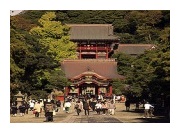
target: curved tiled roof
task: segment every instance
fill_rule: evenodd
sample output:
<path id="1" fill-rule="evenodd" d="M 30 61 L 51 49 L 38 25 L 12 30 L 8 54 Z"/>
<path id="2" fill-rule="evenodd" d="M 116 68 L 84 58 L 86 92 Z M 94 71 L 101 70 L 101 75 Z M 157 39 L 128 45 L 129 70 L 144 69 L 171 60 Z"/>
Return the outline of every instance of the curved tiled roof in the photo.
<path id="1" fill-rule="evenodd" d="M 113 28 L 112 24 L 67 24 L 70 28 L 69 35 L 70 33 L 70 39 L 73 40 L 118 40 L 118 37 L 113 35 Z"/>
<path id="2" fill-rule="evenodd" d="M 134 55 L 143 54 L 145 50 L 150 50 L 156 47 L 154 44 L 119 44 L 118 48 L 119 49 L 115 50 L 115 53 L 120 52 L 127 54 Z"/>
<path id="3" fill-rule="evenodd" d="M 68 79 L 71 79 L 85 72 L 90 71 L 94 72 L 101 76 L 106 78 L 107 79 L 116 79 L 114 78 L 124 79 L 124 76 L 118 74 L 117 69 L 117 62 L 114 61 L 116 60 L 106 59 L 107 60 L 103 59 L 86 59 L 84 60 L 65 60 L 61 63 L 61 67 L 65 74 Z"/>
<path id="4" fill-rule="evenodd" d="M 98 74 L 93 71 L 91 71 L 87 70 L 87 71 L 80 74 L 74 77 L 74 79 L 77 79 L 84 75 L 93 75 L 99 78 L 100 79 L 104 79 L 106 78 Z"/>

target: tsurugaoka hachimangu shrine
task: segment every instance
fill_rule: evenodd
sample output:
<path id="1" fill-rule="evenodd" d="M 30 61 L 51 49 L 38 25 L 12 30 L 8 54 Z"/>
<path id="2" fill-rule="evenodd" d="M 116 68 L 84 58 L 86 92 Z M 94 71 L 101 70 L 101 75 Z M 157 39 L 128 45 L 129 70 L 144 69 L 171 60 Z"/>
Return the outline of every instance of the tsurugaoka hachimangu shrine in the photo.
<path id="1" fill-rule="evenodd" d="M 113 26 L 110 24 L 69 24 L 70 28 L 70 39 L 77 44 L 77 53 L 78 59 L 74 60 L 64 60 L 61 64 L 61 66 L 66 76 L 72 84 L 69 86 L 65 88 L 65 95 L 69 95 L 73 94 L 78 95 L 82 95 L 86 94 L 95 95 L 103 94 L 107 96 L 111 96 L 113 88 L 112 87 L 112 79 L 124 79 L 124 77 L 118 74 L 117 71 L 117 62 L 113 59 L 110 58 L 113 52 L 113 47 L 114 45 L 119 43 L 119 41 L 118 37 L 114 36 L 113 33 Z"/>

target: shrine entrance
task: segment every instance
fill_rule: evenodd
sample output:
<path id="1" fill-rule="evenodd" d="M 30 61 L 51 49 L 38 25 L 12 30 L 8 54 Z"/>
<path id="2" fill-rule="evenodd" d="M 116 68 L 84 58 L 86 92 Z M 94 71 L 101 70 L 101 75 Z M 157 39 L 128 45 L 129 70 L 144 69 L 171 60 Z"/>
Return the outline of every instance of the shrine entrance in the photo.
<path id="1" fill-rule="evenodd" d="M 94 54 L 82 54 L 81 57 L 83 59 L 95 59 L 96 57 L 96 55 Z"/>
<path id="2" fill-rule="evenodd" d="M 83 83 L 83 84 L 79 86 L 79 94 L 83 95 L 87 94 L 94 95 L 98 95 L 98 88 L 99 88 L 96 84 L 92 83 L 91 84 Z"/>

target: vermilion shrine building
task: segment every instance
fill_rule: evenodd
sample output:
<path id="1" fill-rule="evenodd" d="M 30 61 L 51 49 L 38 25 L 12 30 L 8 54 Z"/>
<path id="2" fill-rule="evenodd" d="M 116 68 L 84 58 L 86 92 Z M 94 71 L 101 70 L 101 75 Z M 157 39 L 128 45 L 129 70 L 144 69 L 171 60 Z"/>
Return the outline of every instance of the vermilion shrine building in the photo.
<path id="1" fill-rule="evenodd" d="M 113 26 L 110 24 L 71 24 L 67 25 L 71 27 L 70 32 L 70 40 L 76 43 L 78 47 L 77 51 L 78 53 L 78 58 L 81 59 L 108 59 L 112 53 L 112 49 L 115 43 L 119 44 L 119 40 L 118 37 L 113 35 Z"/>
<path id="2" fill-rule="evenodd" d="M 77 53 L 78 59 L 74 60 L 64 60 L 61 64 L 61 66 L 65 73 L 66 77 L 70 80 L 72 84 L 65 89 L 66 95 L 71 94 L 77 94 L 75 95 L 85 94 L 90 93 L 88 94 L 97 95 L 103 93 L 108 96 L 112 94 L 112 79 L 123 79 L 124 77 L 120 75 L 118 75 L 117 68 L 117 63 L 115 59 L 111 59 L 110 57 L 113 51 L 113 48 L 114 44 L 119 43 L 119 41 L 118 37 L 114 36 L 113 33 L 113 26 L 110 24 L 69 24 L 70 28 L 70 40 L 76 43 L 78 47 L 77 48 Z"/>
<path id="3" fill-rule="evenodd" d="M 61 64 L 62 69 L 65 73 L 66 76 L 72 84 L 65 88 L 65 95 L 74 94 L 78 95 L 85 94 L 89 93 L 93 95 L 97 95 L 103 92 L 107 96 L 112 95 L 112 79 L 124 79 L 124 77 L 118 74 L 117 69 L 117 63 L 114 59 L 110 59 L 113 52 L 113 48 L 115 44 L 119 44 L 119 38 L 113 34 L 113 26 L 110 24 L 68 24 L 70 27 L 69 35 L 70 33 L 70 40 L 77 44 L 77 55 L 78 59 L 74 60 L 64 60 Z M 143 53 L 146 50 L 153 48 L 154 46 L 150 44 L 146 45 L 147 44 L 120 44 L 115 52 L 124 52 L 131 55 L 135 55 Z"/>

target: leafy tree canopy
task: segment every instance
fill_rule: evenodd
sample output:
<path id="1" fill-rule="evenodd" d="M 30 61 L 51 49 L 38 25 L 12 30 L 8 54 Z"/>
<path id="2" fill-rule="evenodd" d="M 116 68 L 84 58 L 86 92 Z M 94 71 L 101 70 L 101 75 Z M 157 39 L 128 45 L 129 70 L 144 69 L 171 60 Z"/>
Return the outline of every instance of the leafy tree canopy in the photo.
<path id="1" fill-rule="evenodd" d="M 151 43 L 156 44 L 157 42 L 157 38 L 162 38 L 166 39 L 161 35 L 164 35 L 164 32 L 168 32 L 166 28 L 170 26 L 170 11 L 166 10 L 57 10 L 53 12 L 55 12 L 56 16 L 55 20 L 62 22 L 62 24 L 76 23 L 81 24 L 87 23 L 92 24 L 113 24 L 115 34 L 119 36 L 121 40 L 121 43 Z M 26 11 L 24 14 L 20 15 L 22 18 L 26 18 L 26 21 L 28 21 L 29 25 L 33 26 L 34 25 L 38 25 L 38 21 L 41 17 L 46 11 Z"/>
<path id="2" fill-rule="evenodd" d="M 10 69 L 11 75 L 11 97 L 15 94 L 20 90 L 25 93 L 34 97 L 39 97 L 44 98 L 47 94 L 45 93 L 50 93 L 52 89 L 56 88 L 57 89 L 63 90 L 63 86 L 68 85 L 68 82 L 63 73 L 60 69 L 60 65 L 59 63 L 62 59 L 67 58 L 76 58 L 76 45 L 69 41 L 69 37 L 68 32 L 69 28 L 65 25 L 63 25 L 59 22 L 54 20 L 56 15 L 52 12 L 44 14 L 39 20 L 39 27 L 37 25 L 28 32 L 26 26 L 24 26 L 25 31 L 16 21 L 20 19 L 12 16 L 11 21 L 11 46 L 10 44 L 11 52 L 11 71 Z M 38 93 L 42 92 L 42 95 L 38 94 Z"/>
<path id="3" fill-rule="evenodd" d="M 30 34 L 31 34 L 38 37 L 39 43 L 43 45 L 48 48 L 47 54 L 53 57 L 55 60 L 60 61 L 63 59 L 68 58 L 77 58 L 76 51 L 76 45 L 72 42 L 69 39 L 68 30 L 69 32 L 69 27 L 65 26 L 67 25 L 62 25 L 61 22 L 53 20 L 57 17 L 56 16 L 54 12 L 49 12 L 45 14 L 39 19 L 40 26 L 34 28 L 30 30 Z"/>

